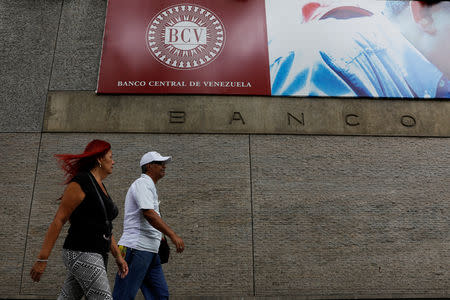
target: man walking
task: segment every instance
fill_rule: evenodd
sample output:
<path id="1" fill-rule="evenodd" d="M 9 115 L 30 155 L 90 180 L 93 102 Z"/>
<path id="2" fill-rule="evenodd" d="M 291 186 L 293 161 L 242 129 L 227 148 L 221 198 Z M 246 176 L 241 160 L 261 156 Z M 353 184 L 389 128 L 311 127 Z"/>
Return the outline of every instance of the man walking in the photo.
<path id="1" fill-rule="evenodd" d="M 184 251 L 184 242 L 160 217 L 158 197 L 155 184 L 165 175 L 166 164 L 171 161 L 171 156 L 162 156 L 157 152 L 152 151 L 143 155 L 140 162 L 142 175 L 131 184 L 126 196 L 123 234 L 118 243 L 128 264 L 129 272 L 125 278 L 116 277 L 113 295 L 114 300 L 123 300 L 134 299 L 140 287 L 145 299 L 168 299 L 169 295 L 168 288 L 158 254 L 159 245 L 163 234 L 170 238 L 179 254 Z"/>

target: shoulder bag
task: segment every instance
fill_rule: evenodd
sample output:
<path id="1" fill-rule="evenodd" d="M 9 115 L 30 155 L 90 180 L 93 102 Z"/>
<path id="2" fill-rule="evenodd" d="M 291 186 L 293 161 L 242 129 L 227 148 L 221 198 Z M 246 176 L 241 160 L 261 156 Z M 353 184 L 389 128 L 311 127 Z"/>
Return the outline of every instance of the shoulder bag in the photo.
<path id="1" fill-rule="evenodd" d="M 170 253 L 170 248 L 165 235 L 164 235 L 160 243 L 158 254 L 160 258 L 161 264 L 167 263 L 169 259 Z"/>
<path id="2" fill-rule="evenodd" d="M 166 237 L 164 236 L 161 240 L 159 249 L 158 254 L 160 258 L 161 264 L 167 263 L 169 259 L 170 253 L 170 248 L 167 241 Z"/>
<path id="3" fill-rule="evenodd" d="M 106 227 L 108 231 L 106 234 L 103 234 L 103 238 L 106 240 L 110 240 L 112 235 L 112 225 L 108 218 L 106 210 L 103 199 L 100 194 L 92 177 L 93 177 L 89 171 L 89 177 L 96 192 L 100 203 L 102 207 L 103 213 L 104 214 Z"/>

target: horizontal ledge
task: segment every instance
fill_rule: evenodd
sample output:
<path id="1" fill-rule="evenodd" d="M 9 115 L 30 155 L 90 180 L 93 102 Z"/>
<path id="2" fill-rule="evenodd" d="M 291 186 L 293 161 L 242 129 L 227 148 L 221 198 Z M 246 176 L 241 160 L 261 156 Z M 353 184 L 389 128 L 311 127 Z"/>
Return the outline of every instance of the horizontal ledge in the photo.
<path id="1" fill-rule="evenodd" d="M 230 96 L 174 95 L 98 95 L 90 91 L 53 91 L 48 94 L 44 123 L 44 132 L 162 133 L 261 134 L 345 135 L 402 136 L 450 137 L 450 101 L 440 100 L 394 100 L 342 98 L 305 98 Z"/>

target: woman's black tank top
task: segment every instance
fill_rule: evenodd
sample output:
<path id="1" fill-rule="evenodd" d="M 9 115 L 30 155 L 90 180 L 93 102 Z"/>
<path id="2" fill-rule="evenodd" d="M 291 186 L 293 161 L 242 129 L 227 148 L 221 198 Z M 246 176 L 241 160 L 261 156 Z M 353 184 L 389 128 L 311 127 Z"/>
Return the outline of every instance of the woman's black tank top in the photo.
<path id="1" fill-rule="evenodd" d="M 77 208 L 73 212 L 70 217 L 70 225 L 67 236 L 65 240 L 63 248 L 78 251 L 98 253 L 104 255 L 108 253 L 110 249 L 110 240 L 105 239 L 103 235 L 110 233 L 112 229 L 107 226 L 103 209 L 96 191 L 93 184 L 95 184 L 98 191 L 104 203 L 108 218 L 110 222 L 118 216 L 118 209 L 110 197 L 105 194 L 100 187 L 95 179 L 91 181 L 89 172 L 83 172 L 76 175 L 71 181 L 79 184 L 85 194 L 85 198 Z"/>

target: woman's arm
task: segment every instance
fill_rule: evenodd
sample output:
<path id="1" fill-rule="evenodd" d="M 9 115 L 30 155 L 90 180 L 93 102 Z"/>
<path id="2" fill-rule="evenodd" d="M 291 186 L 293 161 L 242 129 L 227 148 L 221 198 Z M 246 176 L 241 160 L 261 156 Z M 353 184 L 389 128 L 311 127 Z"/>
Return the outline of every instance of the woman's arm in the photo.
<path id="1" fill-rule="evenodd" d="M 75 182 L 71 182 L 67 187 L 64 193 L 60 204 L 55 216 L 46 233 L 42 247 L 36 261 L 31 270 L 30 274 L 33 280 L 37 282 L 39 281 L 46 267 L 48 259 L 62 228 L 78 205 L 83 201 L 85 194 L 82 190 L 79 184 Z"/>
<path id="2" fill-rule="evenodd" d="M 115 240 L 113 235 L 111 235 L 111 245 L 110 249 L 112 254 L 114 257 L 119 270 L 118 273 L 122 279 L 123 278 L 128 274 L 128 266 L 126 262 L 122 256 Z"/>

